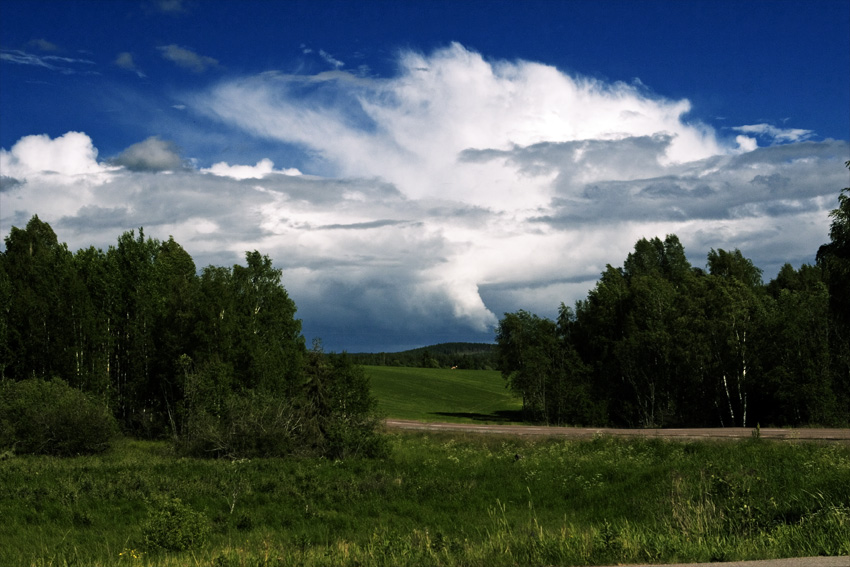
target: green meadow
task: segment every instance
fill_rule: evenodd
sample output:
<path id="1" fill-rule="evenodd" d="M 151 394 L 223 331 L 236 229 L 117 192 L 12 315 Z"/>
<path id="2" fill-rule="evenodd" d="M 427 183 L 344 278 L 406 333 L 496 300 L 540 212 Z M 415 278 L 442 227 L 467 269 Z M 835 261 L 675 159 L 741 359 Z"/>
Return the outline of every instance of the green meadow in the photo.
<path id="1" fill-rule="evenodd" d="M 591 440 L 540 439 L 468 434 L 386 432 L 389 448 L 384 458 L 336 460 L 312 457 L 212 460 L 178 457 L 168 441 L 146 442 L 123 439 L 104 454 L 65 458 L 4 453 L 0 458 L 0 565 L 36 567 L 99 566 L 213 567 L 296 566 L 475 566 L 590 565 L 723 561 L 825 555 L 850 555 L 850 445 L 773 442 L 765 440 L 688 442 L 599 436 Z M 426 420 L 501 422 L 513 419 L 520 407 L 496 372 L 377 367 L 367 367 L 374 393 L 387 417 Z"/>
<path id="2" fill-rule="evenodd" d="M 502 423 L 520 420 L 521 401 L 505 387 L 505 382 L 498 371 L 487 370 L 433 369 L 409 367 L 365 366 L 365 370 L 371 381 L 372 392 L 378 400 L 380 412 L 387 417 L 432 422 L 459 422 Z"/>
<path id="3" fill-rule="evenodd" d="M 47 566 L 91 565 L 106 566 L 428 566 L 598 565 L 756 559 L 820 555 L 850 555 L 850 449 L 847 445 L 777 443 L 754 439 L 743 442 L 680 442 L 602 437 L 587 441 L 392 432 L 388 457 L 339 461 L 317 458 L 260 459 L 236 461 L 177 458 L 167 442 L 123 441 L 105 455 L 70 458 L 6 455 L 0 465 L 0 565 Z"/>

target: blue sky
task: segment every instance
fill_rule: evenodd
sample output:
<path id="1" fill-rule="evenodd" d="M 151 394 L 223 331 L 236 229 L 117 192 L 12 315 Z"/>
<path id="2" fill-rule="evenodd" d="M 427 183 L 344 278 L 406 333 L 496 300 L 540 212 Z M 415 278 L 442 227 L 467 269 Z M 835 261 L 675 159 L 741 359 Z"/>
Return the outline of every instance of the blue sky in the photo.
<path id="1" fill-rule="evenodd" d="M 330 350 L 392 350 L 454 340 L 490 341 L 502 313 L 522 309 L 553 316 L 559 303 L 583 298 L 607 263 L 620 265 L 637 238 L 678 234 L 694 264 L 702 266 L 709 248 L 739 248 L 772 278 L 783 263 L 809 263 L 826 236 L 839 189 L 850 184 L 843 162 L 850 158 L 850 4 L 847 0 L 699 1 L 437 1 L 285 2 L 220 0 L 1 1 L 0 9 L 0 238 L 38 213 L 71 247 L 111 245 L 122 231 L 144 226 L 147 234 L 164 239 L 172 234 L 201 265 L 238 263 L 246 250 L 259 249 L 284 270 L 284 283 L 298 305 L 308 340 L 318 335 Z"/>

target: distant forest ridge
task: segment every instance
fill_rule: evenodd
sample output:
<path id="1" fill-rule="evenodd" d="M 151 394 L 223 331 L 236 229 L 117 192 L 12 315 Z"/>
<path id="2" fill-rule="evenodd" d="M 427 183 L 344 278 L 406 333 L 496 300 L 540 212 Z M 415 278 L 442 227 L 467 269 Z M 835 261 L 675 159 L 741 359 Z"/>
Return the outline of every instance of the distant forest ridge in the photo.
<path id="1" fill-rule="evenodd" d="M 354 353 L 348 355 L 356 364 L 378 366 L 389 366 L 435 368 L 482 369 L 496 369 L 495 344 L 485 343 L 451 342 L 427 346 L 394 353 Z"/>

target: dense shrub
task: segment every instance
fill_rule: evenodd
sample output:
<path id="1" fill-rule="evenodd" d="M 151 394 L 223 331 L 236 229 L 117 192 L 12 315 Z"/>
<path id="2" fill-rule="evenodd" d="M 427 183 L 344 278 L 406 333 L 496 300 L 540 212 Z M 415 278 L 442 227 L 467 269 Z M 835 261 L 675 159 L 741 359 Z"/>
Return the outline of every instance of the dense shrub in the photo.
<path id="1" fill-rule="evenodd" d="M 318 350 L 309 352 L 302 373 L 288 392 L 270 391 L 260 388 L 231 392 L 217 388 L 215 384 L 226 382 L 221 369 L 209 365 L 187 376 L 186 424 L 177 440 L 178 451 L 188 456 L 238 459 L 245 458 L 280 457 L 296 454 L 334 458 L 355 457 L 378 457 L 386 454 L 387 442 L 378 432 L 381 419 L 377 412 L 377 401 L 371 394 L 369 381 L 361 367 L 354 365 L 346 355 L 327 355 Z"/>
<path id="2" fill-rule="evenodd" d="M 143 527 L 144 544 L 149 549 L 162 549 L 172 551 L 183 551 L 202 547 L 206 541 L 210 531 L 210 524 L 207 518 L 201 513 L 195 511 L 177 498 L 159 498 L 152 503 L 147 521 Z"/>
<path id="3" fill-rule="evenodd" d="M 106 450 L 118 432 L 117 423 L 106 407 L 82 391 L 72 388 L 59 378 L 49 381 L 38 379 L 28 379 L 18 382 L 6 382 L 0 385 L 0 448 L 12 448 L 16 452 L 68 456 L 97 453 Z"/>
<path id="4" fill-rule="evenodd" d="M 326 355 L 314 349 L 307 357 L 306 371 L 310 418 L 309 422 L 311 443 L 319 453 L 330 458 L 361 457 L 381 457 L 388 451 L 386 439 L 378 433 L 380 418 L 377 409 L 377 401 L 371 393 L 370 382 L 362 367 L 355 365 L 346 353 Z"/>
<path id="5" fill-rule="evenodd" d="M 291 402 L 278 396 L 252 390 L 241 393 L 232 393 L 225 398 L 218 412 L 211 411 L 207 408 L 193 407 L 189 409 L 189 423 L 185 432 L 178 441 L 178 451 L 189 456 L 238 459 L 243 458 L 287 456 L 295 449 L 303 419 Z"/>

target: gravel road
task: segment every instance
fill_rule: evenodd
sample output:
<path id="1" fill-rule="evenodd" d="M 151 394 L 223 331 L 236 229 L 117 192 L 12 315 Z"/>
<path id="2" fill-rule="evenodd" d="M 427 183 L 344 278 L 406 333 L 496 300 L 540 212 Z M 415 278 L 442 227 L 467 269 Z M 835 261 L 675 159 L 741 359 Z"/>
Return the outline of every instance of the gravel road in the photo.
<path id="1" fill-rule="evenodd" d="M 840 557 L 817 557 L 797 558 L 735 562 L 692 564 L 674 564 L 664 565 L 663 567 L 709 567 L 713 566 L 718 567 L 850 567 L 850 556 L 842 556 Z M 657 565 L 652 566 L 642 565 L 632 565 L 631 567 L 661 567 Z"/>
<path id="2" fill-rule="evenodd" d="M 710 567 L 712 565 L 719 567 L 850 567 L 850 557 L 796 557 L 791 559 L 766 559 L 759 561 L 734 561 L 727 563 L 680 563 L 664 565 L 663 567 Z M 662 567 L 661 565 L 631 565 L 628 567 Z"/>

